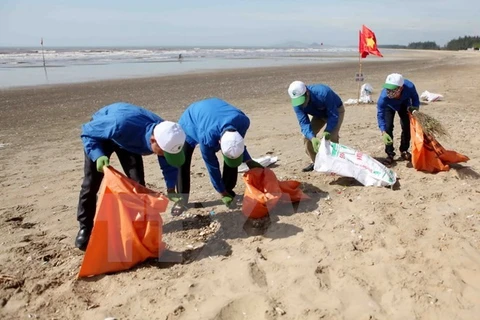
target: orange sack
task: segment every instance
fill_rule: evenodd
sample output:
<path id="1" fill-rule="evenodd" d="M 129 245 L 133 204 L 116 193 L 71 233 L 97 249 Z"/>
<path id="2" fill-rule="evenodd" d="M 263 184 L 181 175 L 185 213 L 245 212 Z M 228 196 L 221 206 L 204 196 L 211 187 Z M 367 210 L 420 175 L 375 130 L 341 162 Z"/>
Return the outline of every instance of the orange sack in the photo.
<path id="1" fill-rule="evenodd" d="M 246 186 L 242 206 L 242 211 L 245 216 L 255 219 L 261 218 L 267 216 L 270 210 L 276 206 L 278 202 L 288 202 L 293 203 L 305 199 L 309 199 L 298 186 L 300 186 L 300 182 L 292 180 L 279 182 L 274 172 L 268 168 L 255 168 L 244 173 L 243 178 Z"/>
<path id="2" fill-rule="evenodd" d="M 466 156 L 458 153 L 454 151 L 446 150 L 434 137 L 424 134 L 420 124 L 416 120 L 413 116 L 410 115 L 410 124 L 412 147 L 412 164 L 415 169 L 432 173 L 443 171 L 448 171 L 450 168 L 449 164 L 464 162 L 471 160 Z"/>
<path id="3" fill-rule="evenodd" d="M 89 243 L 87 247 L 79 273 L 78 278 L 126 270 L 147 259 L 158 257 L 165 250 L 165 245 L 162 241 L 162 220 L 160 213 L 165 212 L 168 202 L 168 198 L 135 182 L 110 166 L 104 168 L 104 176 L 98 199 L 94 225 Z"/>

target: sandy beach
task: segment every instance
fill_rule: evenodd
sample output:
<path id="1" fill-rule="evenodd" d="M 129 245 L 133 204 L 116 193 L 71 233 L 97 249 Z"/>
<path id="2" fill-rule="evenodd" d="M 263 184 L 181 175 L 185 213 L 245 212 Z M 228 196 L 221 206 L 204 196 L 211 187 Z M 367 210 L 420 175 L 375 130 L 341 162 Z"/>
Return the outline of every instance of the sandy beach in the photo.
<path id="1" fill-rule="evenodd" d="M 210 320 L 265 319 L 305 320 L 324 319 L 380 320 L 387 319 L 476 319 L 480 313 L 480 171 L 479 106 L 480 56 L 479 52 L 399 51 L 394 62 L 370 56 L 362 61 L 366 81 L 373 86 L 376 100 L 387 73 L 398 72 L 415 83 L 419 94 L 426 90 L 444 95 L 444 101 L 422 105 L 422 110 L 440 120 L 450 132 L 451 138 L 440 141 L 444 147 L 467 155 L 471 160 L 446 172 L 431 174 L 419 172 L 399 161 L 394 169 L 400 179 L 396 189 L 364 187 L 349 178 L 300 171 L 309 161 L 304 152 L 299 126 L 290 105 L 287 88 L 292 80 L 329 84 L 345 100 L 357 97 L 357 84 L 354 79 L 359 63 L 343 63 L 211 72 L 163 77 L 0 90 L 0 243 L 0 319 L 159 319 L 163 320 L 204 319 Z M 118 101 L 125 101 L 148 108 L 166 119 L 175 121 L 191 102 L 216 95 L 245 111 L 252 121 L 245 141 L 253 158 L 271 154 L 280 158 L 273 170 L 281 180 L 294 179 L 302 182 L 302 189 L 313 199 L 300 203 L 296 211 L 291 207 L 281 207 L 271 215 L 272 224 L 263 236 L 250 236 L 242 229 L 245 219 L 240 210 L 225 210 L 212 186 L 198 148 L 193 159 L 191 200 L 206 202 L 206 208 L 189 210 L 184 216 L 172 217 L 169 210 L 162 215 L 164 239 L 170 250 L 185 253 L 187 260 L 183 264 L 168 258 L 144 263 L 129 271 L 85 280 L 75 280 L 84 254 L 73 246 L 77 230 L 76 209 L 83 172 L 83 153 L 79 128 L 100 107 Z M 346 107 L 345 119 L 340 134 L 340 142 L 375 157 L 384 157 L 384 147 L 377 124 L 375 104 Z M 156 157 L 144 157 L 147 186 L 158 191 L 166 191 Z M 397 117 L 394 132 L 395 147 L 399 147 L 400 125 Z M 242 194 L 245 187 L 240 177 L 236 192 Z M 121 170 L 117 157 L 112 156 L 112 165 Z"/>

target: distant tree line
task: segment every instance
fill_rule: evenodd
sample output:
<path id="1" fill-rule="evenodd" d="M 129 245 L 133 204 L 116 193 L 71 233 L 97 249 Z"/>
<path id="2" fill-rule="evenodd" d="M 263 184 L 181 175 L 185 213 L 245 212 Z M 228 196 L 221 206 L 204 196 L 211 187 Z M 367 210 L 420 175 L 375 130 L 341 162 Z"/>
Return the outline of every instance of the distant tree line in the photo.
<path id="1" fill-rule="evenodd" d="M 409 49 L 414 49 L 433 50 L 438 50 L 441 48 L 433 41 L 427 41 L 425 42 L 416 42 L 408 43 L 410 44 L 406 47 Z"/>
<path id="2" fill-rule="evenodd" d="M 465 50 L 469 48 L 473 48 L 479 51 L 480 47 L 480 36 L 466 36 L 464 37 L 459 37 L 458 39 L 450 40 L 445 47 L 446 50 Z"/>
<path id="3" fill-rule="evenodd" d="M 443 47 L 441 47 L 434 42 L 434 41 L 416 42 L 409 43 L 408 46 L 402 45 L 379 45 L 379 48 L 400 49 L 412 49 L 435 50 L 466 50 L 473 47 L 475 51 L 480 49 L 480 36 L 465 36 L 455 39 L 451 40 Z"/>

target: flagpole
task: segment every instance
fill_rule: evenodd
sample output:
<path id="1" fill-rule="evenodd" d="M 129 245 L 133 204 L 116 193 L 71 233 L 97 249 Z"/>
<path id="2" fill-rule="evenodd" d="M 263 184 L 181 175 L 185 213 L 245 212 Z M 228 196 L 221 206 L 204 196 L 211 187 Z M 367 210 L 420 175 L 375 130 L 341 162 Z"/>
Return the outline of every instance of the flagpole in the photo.
<path id="1" fill-rule="evenodd" d="M 43 38 L 42 36 L 41 41 L 42 51 L 43 63 L 45 75 L 47 81 L 48 83 L 48 77 L 46 67 L 44 52 L 43 42 Z"/>
<path id="2" fill-rule="evenodd" d="M 360 80 L 362 77 L 362 68 L 361 57 L 362 53 L 359 53 L 359 76 L 360 78 L 358 82 L 357 90 L 358 96 L 358 104 L 360 104 L 360 91 L 361 83 L 360 85 L 361 81 Z"/>

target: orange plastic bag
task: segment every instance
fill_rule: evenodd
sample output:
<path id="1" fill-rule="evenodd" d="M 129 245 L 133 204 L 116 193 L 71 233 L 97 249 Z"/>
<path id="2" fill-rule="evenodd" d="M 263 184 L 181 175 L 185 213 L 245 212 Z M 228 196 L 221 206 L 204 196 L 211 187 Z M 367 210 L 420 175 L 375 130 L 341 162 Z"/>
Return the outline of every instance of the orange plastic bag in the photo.
<path id="1" fill-rule="evenodd" d="M 147 259 L 158 257 L 165 250 L 165 245 L 162 241 L 162 220 L 160 213 L 165 212 L 168 202 L 168 198 L 141 185 L 130 179 L 110 166 L 104 168 L 104 177 L 98 199 L 94 225 L 91 236 L 79 273 L 78 278 L 126 270 Z"/>
<path id="2" fill-rule="evenodd" d="M 279 182 L 274 172 L 268 168 L 255 168 L 244 173 L 243 177 L 246 187 L 242 205 L 242 211 L 245 216 L 256 219 L 264 217 L 276 206 L 278 202 L 298 202 L 304 199 L 309 199 L 309 197 L 299 188 L 300 182 L 292 180 Z"/>
<path id="3" fill-rule="evenodd" d="M 412 164 L 415 169 L 432 173 L 443 171 L 448 171 L 450 168 L 449 164 L 464 162 L 471 160 L 466 156 L 453 151 L 447 150 L 434 138 L 425 134 L 424 133 L 420 125 L 413 116 L 410 115 L 410 125 L 412 145 Z"/>

